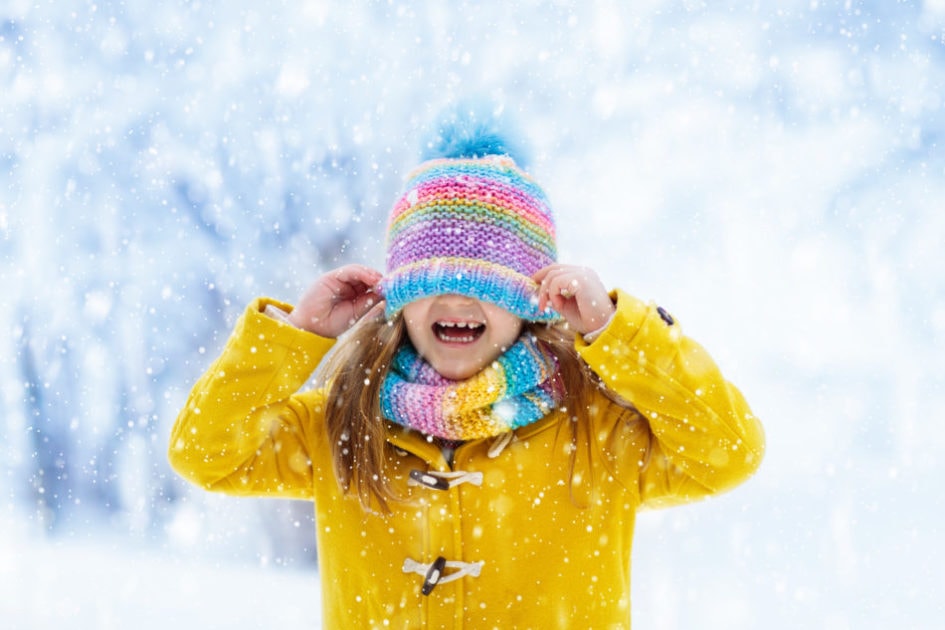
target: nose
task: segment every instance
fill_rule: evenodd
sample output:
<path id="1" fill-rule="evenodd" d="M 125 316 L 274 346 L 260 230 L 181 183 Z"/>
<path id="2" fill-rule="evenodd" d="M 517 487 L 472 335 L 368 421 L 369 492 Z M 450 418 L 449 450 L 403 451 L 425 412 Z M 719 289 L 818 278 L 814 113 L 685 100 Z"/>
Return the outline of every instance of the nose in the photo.
<path id="1" fill-rule="evenodd" d="M 475 303 L 477 299 L 465 295 L 452 293 L 450 294 L 445 294 L 438 296 L 437 300 L 445 304 L 457 306 L 469 305 Z"/>

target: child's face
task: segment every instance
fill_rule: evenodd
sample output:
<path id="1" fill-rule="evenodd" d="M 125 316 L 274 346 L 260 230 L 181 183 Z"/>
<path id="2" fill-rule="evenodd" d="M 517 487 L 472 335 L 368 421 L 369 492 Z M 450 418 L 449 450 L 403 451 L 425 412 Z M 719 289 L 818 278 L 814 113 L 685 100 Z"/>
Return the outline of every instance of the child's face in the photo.
<path id="1" fill-rule="evenodd" d="M 415 349 L 438 373 L 447 378 L 457 380 L 469 378 L 488 365 L 516 341 L 522 330 L 522 320 L 500 307 L 465 296 L 450 294 L 420 299 L 406 305 L 403 310 L 408 335 Z"/>

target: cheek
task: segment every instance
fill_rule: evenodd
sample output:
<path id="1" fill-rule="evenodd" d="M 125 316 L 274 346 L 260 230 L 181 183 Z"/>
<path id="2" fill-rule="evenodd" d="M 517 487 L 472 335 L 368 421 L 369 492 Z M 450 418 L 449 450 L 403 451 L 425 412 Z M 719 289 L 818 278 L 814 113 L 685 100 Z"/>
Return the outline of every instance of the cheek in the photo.
<path id="1" fill-rule="evenodd" d="M 505 328 L 500 334 L 493 335 L 490 339 L 488 351 L 494 355 L 489 359 L 492 360 L 496 358 L 513 345 L 518 339 L 520 335 L 521 329 L 517 327 Z"/>
<path id="2" fill-rule="evenodd" d="M 523 328 L 523 323 L 517 319 L 512 322 L 509 322 L 502 337 L 503 345 L 508 346 L 512 345 L 521 335 Z"/>
<path id="3" fill-rule="evenodd" d="M 429 298 L 408 303 L 404 308 L 402 314 L 407 334 L 410 340 L 415 346 L 423 341 L 428 332 L 427 326 L 428 306 Z"/>
<path id="4" fill-rule="evenodd" d="M 422 327 L 408 322 L 406 325 L 406 333 L 409 340 L 415 348 L 420 348 L 424 342 L 424 339 Z"/>

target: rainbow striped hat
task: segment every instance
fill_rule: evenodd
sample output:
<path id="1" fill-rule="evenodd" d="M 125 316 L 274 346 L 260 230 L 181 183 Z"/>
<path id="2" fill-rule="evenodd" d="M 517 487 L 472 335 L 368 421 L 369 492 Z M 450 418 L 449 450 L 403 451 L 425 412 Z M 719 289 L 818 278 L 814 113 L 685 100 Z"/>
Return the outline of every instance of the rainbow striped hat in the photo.
<path id="1" fill-rule="evenodd" d="M 468 296 L 497 305 L 522 319 L 530 321 L 549 321 L 559 318 L 553 310 L 538 311 L 537 286 L 530 276 L 556 260 L 555 226 L 547 197 L 539 186 L 508 155 L 489 155 L 484 157 L 439 158 L 424 162 L 409 175 L 404 193 L 394 206 L 388 223 L 386 274 L 380 285 L 386 300 L 386 314 L 389 319 L 407 304 L 421 298 L 454 293 Z"/>

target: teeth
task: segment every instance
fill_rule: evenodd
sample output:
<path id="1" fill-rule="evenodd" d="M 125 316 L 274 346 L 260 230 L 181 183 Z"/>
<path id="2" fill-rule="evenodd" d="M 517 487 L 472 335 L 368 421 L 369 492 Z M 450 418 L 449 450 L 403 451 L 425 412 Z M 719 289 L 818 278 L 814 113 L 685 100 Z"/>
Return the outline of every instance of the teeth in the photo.
<path id="1" fill-rule="evenodd" d="M 459 343 L 469 343 L 474 342 L 476 338 L 472 336 L 464 337 L 442 335 L 438 335 L 438 338 L 442 341 L 446 342 Z"/>
<path id="2" fill-rule="evenodd" d="M 437 324 L 438 331 L 437 336 L 441 341 L 455 343 L 469 343 L 474 342 L 477 338 L 477 334 L 485 325 L 484 323 L 471 321 L 439 321 Z M 461 329 L 468 330 L 472 334 L 460 336 L 456 334 Z M 449 329 L 454 332 L 450 334 L 445 334 L 445 329 Z"/>
<path id="3" fill-rule="evenodd" d="M 439 326 L 451 328 L 455 327 L 462 328 L 468 328 L 474 330 L 482 327 L 484 324 L 477 322 L 447 322 L 438 322 Z"/>

